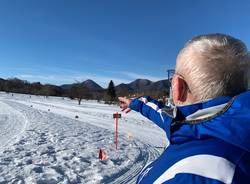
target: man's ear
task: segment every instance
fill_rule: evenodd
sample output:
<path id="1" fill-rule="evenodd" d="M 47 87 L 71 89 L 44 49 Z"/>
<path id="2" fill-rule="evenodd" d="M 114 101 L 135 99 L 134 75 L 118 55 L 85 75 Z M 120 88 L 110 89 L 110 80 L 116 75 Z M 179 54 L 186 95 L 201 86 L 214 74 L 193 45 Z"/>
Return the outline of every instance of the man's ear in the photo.
<path id="1" fill-rule="evenodd" d="M 178 105 L 187 104 L 189 100 L 188 97 L 189 89 L 188 91 L 188 86 L 185 80 L 177 75 L 175 75 L 172 80 L 172 85 L 173 97 L 173 101 L 175 105 Z"/>

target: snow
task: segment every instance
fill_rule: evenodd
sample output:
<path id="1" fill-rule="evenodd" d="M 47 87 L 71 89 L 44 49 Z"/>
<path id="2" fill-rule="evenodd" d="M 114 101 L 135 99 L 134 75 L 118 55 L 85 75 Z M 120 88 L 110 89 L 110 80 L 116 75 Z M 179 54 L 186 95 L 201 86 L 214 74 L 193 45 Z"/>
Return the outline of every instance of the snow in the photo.
<path id="1" fill-rule="evenodd" d="M 119 141 L 118 150 L 115 149 L 115 125 L 113 117 L 113 113 L 121 111 L 117 105 L 108 105 L 94 101 L 85 101 L 79 106 L 76 101 L 67 98 L 34 96 L 19 94 L 7 94 L 1 91 L 0 96 L 0 183 L 27 183 L 48 184 L 59 183 L 63 184 L 70 183 L 84 183 L 88 184 L 103 183 L 135 183 L 136 177 L 144 166 L 158 157 L 166 144 L 164 132 L 139 114 L 134 112 L 127 114 L 122 114 L 122 118 L 119 121 Z M 99 149 L 102 148 L 108 153 L 108 159 L 104 161 L 98 160 Z"/>

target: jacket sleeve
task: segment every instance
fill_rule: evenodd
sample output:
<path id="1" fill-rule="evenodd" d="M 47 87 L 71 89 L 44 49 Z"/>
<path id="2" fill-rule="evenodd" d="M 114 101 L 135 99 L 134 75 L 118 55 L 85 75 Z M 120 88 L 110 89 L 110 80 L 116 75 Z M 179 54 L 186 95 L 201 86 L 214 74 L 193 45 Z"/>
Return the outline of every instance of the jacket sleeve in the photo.
<path id="1" fill-rule="evenodd" d="M 170 116 L 161 109 L 165 106 L 164 105 L 153 99 L 148 96 L 146 96 L 144 97 L 138 98 L 131 101 L 130 106 L 131 109 L 141 113 L 141 114 L 147 118 L 152 121 L 166 132 L 166 133 L 169 138 L 170 132 L 170 126 L 172 119 L 172 117 Z"/>

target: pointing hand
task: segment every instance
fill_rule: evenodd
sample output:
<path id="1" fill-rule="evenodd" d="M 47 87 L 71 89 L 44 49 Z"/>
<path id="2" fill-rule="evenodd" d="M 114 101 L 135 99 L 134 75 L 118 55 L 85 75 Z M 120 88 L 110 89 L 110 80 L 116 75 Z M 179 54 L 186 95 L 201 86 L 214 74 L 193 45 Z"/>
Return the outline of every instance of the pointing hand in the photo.
<path id="1" fill-rule="evenodd" d="M 131 110 L 129 107 L 129 106 L 131 102 L 131 100 L 125 97 L 118 97 L 120 103 L 120 107 L 122 110 L 123 111 L 126 113 L 130 112 Z"/>

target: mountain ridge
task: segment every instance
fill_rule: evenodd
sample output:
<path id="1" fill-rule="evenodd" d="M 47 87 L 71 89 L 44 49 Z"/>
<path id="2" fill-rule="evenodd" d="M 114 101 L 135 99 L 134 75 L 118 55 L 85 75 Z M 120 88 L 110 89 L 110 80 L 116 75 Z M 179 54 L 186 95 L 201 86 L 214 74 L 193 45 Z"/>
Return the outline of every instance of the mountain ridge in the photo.
<path id="1" fill-rule="evenodd" d="M 166 79 L 161 80 L 154 82 L 150 80 L 146 79 L 137 79 L 129 83 L 122 83 L 116 86 L 115 87 L 117 95 L 121 96 L 119 95 L 125 96 L 129 94 L 145 94 L 160 93 L 164 94 L 165 93 L 167 94 L 169 91 L 170 82 Z M 104 91 L 108 89 L 106 88 L 104 88 L 94 81 L 90 79 L 87 80 L 80 83 L 82 84 L 90 89 L 90 91 L 94 92 L 99 91 Z M 65 90 L 68 90 L 76 84 L 77 83 L 73 84 L 65 84 L 58 87 L 60 87 Z"/>

